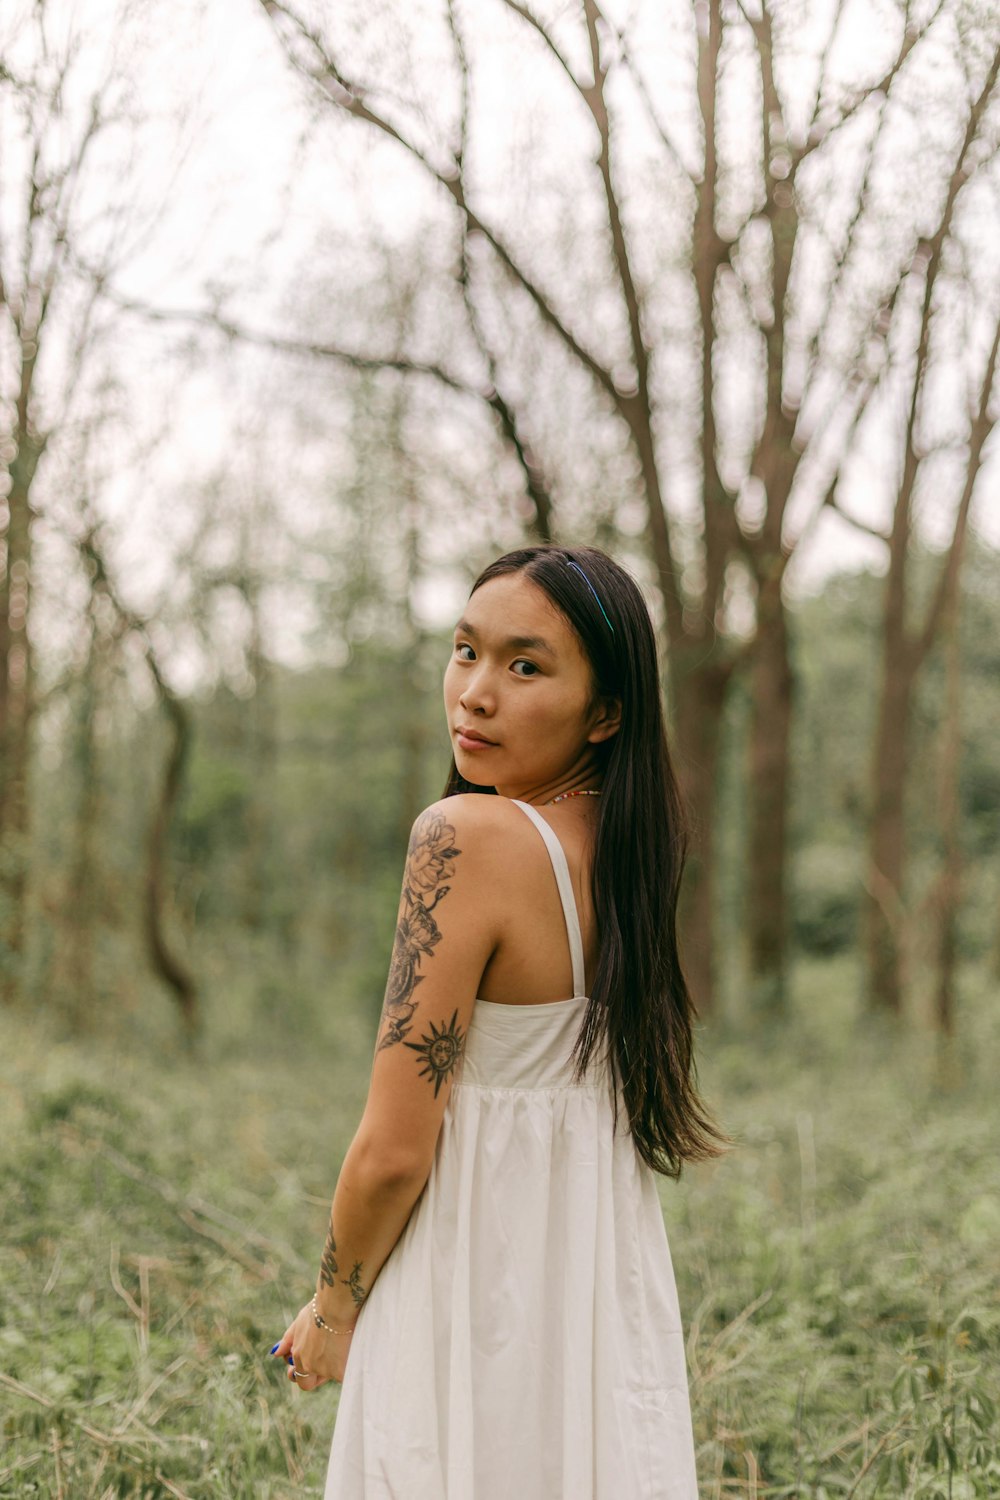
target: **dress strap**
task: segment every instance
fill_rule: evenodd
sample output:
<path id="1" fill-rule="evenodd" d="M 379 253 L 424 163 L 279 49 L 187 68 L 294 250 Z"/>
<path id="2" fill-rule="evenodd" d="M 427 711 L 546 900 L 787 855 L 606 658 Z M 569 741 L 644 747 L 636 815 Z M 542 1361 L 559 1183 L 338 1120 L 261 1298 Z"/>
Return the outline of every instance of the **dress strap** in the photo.
<path id="1" fill-rule="evenodd" d="M 573 976 L 574 998 L 585 997 L 585 970 L 581 929 L 566 856 L 561 842 L 551 827 L 534 806 L 518 799 L 511 800 L 526 813 L 539 830 L 547 847 L 557 883 L 568 935 Z"/>

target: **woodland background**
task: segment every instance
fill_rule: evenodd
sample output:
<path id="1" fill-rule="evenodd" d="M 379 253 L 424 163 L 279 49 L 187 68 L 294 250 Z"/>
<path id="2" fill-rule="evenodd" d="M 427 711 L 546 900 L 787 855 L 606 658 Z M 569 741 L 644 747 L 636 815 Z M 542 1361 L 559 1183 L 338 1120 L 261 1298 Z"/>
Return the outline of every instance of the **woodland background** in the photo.
<path id="1" fill-rule="evenodd" d="M 640 581 L 658 628 L 668 721 L 695 833 L 680 912 L 684 963 L 699 1009 L 700 1081 L 739 1149 L 660 1187 L 686 1324 L 703 1495 L 971 1497 L 1000 1493 L 995 1276 L 1000 1197 L 995 1145 L 1000 963 L 1000 446 L 1000 17 L 992 3 L 758 0 L 284 4 L 234 0 L 213 7 L 14 0 L 0 19 L 0 1152 L 6 1225 L 0 1265 L 1 1496 L 302 1496 L 320 1493 L 337 1392 L 296 1401 L 266 1355 L 311 1286 L 336 1172 L 364 1103 L 409 824 L 443 790 L 450 751 L 440 692 L 451 627 L 477 571 L 498 553 L 538 538 L 605 546 Z"/>

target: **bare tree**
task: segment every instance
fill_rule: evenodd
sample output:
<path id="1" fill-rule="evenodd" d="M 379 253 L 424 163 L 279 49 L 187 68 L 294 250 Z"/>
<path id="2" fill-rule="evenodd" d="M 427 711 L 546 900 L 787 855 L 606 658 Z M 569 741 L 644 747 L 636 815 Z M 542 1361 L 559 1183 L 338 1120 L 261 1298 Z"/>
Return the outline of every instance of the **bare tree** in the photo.
<path id="1" fill-rule="evenodd" d="M 8 1001 L 19 992 L 27 900 L 32 727 L 38 702 L 31 630 L 34 575 L 33 531 L 42 503 L 40 488 L 55 440 L 76 421 L 90 363 L 109 332 L 106 283 L 141 246 L 150 226 L 149 215 L 137 223 L 126 187 L 133 116 L 126 77 L 115 48 L 126 43 L 131 18 L 140 12 L 139 0 L 123 0 L 99 46 L 68 9 L 48 0 L 6 9 L 0 40 L 0 436 L 0 992 Z M 119 152 L 117 177 L 109 176 L 109 154 Z M 120 192 L 108 194 L 111 179 Z"/>
<path id="2" fill-rule="evenodd" d="M 975 144 L 980 121 L 996 88 L 1000 59 L 999 50 L 970 115 L 957 170 L 950 184 L 941 221 L 913 275 L 923 280 L 920 318 L 903 441 L 901 480 L 894 504 L 883 624 L 881 676 L 873 757 L 868 867 L 863 915 L 869 1002 L 874 1008 L 898 1015 L 902 1011 L 905 981 L 901 965 L 901 928 L 905 920 L 905 834 L 904 801 L 908 762 L 908 728 L 916 679 L 955 604 L 970 512 L 987 441 L 995 425 L 994 393 L 1000 331 L 1000 309 L 994 310 L 994 333 L 978 393 L 970 403 L 964 481 L 955 514 L 953 533 L 922 621 L 915 628 L 907 623 L 915 611 L 910 603 L 909 552 L 915 494 L 922 469 L 935 457 L 933 446 L 922 444 L 919 436 L 921 405 L 934 372 L 931 350 L 932 317 L 948 227 L 958 195 L 969 174 L 967 160 Z"/>
<path id="3" fill-rule="evenodd" d="M 30 727 L 33 710 L 33 668 L 29 622 L 31 600 L 33 489 L 50 433 L 40 411 L 37 374 L 51 308 L 67 258 L 69 225 L 84 166 L 102 122 L 99 96 L 94 98 L 67 152 L 54 159 L 54 122 L 61 122 L 72 56 L 51 57 L 47 9 L 38 5 L 15 42 L 25 43 L 24 31 L 31 29 L 24 74 L 18 70 L 22 49 L 8 46 L 0 73 L 0 99 L 6 143 L 4 155 L 4 216 L 0 253 L 0 348 L 3 357 L 0 453 L 4 465 L 5 493 L 0 537 L 0 745 L 0 982 L 5 1000 L 17 993 L 23 944 L 29 822 Z M 16 182 L 9 180 L 18 162 L 18 146 L 23 167 Z"/>
<path id="4" fill-rule="evenodd" d="M 170 743 L 164 763 L 160 790 L 150 823 L 143 900 L 143 927 L 147 952 L 153 970 L 169 988 L 177 1004 L 187 1043 L 192 1044 L 199 1032 L 201 1021 L 198 991 L 194 977 L 167 937 L 164 916 L 167 894 L 170 833 L 190 750 L 192 729 L 190 713 L 182 698 L 172 689 L 163 672 L 146 621 L 126 606 L 110 577 L 98 534 L 92 529 L 80 540 L 80 549 L 93 579 L 95 591 L 109 601 L 120 623 L 122 634 L 133 634 L 141 644 L 143 655 L 170 728 Z"/>
<path id="5" fill-rule="evenodd" d="M 935 976 L 934 1018 L 938 1031 L 949 1038 L 955 1030 L 955 987 L 958 952 L 957 935 L 962 867 L 959 784 L 961 753 L 961 715 L 960 692 L 961 666 L 959 634 L 960 602 L 959 578 L 956 573 L 954 585 L 949 591 L 942 622 L 945 656 L 946 699 L 942 721 L 938 804 L 943 852 L 942 864 L 932 891 L 932 905 L 937 915 L 937 972 Z"/>
<path id="6" fill-rule="evenodd" d="M 623 424 L 638 464 L 648 555 L 660 591 L 673 715 L 696 840 L 685 889 L 686 970 L 702 1007 L 713 998 L 714 796 L 722 713 L 732 674 L 752 659 L 754 712 L 750 744 L 751 818 L 748 898 L 751 966 L 756 999 L 764 1009 L 782 1007 L 785 942 L 785 829 L 792 686 L 782 585 L 789 563 L 821 511 L 853 520 L 839 499 L 838 474 L 883 371 L 899 286 L 914 253 L 905 233 L 888 277 L 875 277 L 857 247 L 876 220 L 867 194 L 896 89 L 940 27 L 942 5 L 919 22 L 906 10 L 896 46 L 874 77 L 858 88 L 837 77 L 834 64 L 844 7 L 839 7 L 819 57 L 811 109 L 781 95 L 779 53 L 794 42 L 798 10 L 705 0 L 693 9 L 691 32 L 672 41 L 691 53 L 701 157 L 689 161 L 673 102 L 657 96 L 631 39 L 595 0 L 581 0 L 576 19 L 513 0 L 495 2 L 553 64 L 553 90 L 568 88 L 589 121 L 595 199 L 604 211 L 598 258 L 618 300 L 621 338 L 608 344 L 572 287 L 577 261 L 548 278 L 496 204 L 496 195 L 482 201 L 473 165 L 474 18 L 449 0 L 445 19 L 459 85 L 457 115 L 448 125 L 423 101 L 402 96 L 393 76 L 360 76 L 340 45 L 293 3 L 260 0 L 292 64 L 336 111 L 399 149 L 452 209 L 457 237 L 456 288 L 488 375 L 474 390 L 504 391 L 501 423 L 521 448 L 527 488 L 546 470 L 539 413 L 511 373 L 512 335 L 530 309 L 538 334 L 590 380 L 601 418 Z M 684 246 L 680 269 L 691 295 L 672 325 L 656 311 L 658 247 L 646 243 L 621 115 L 624 102 L 642 117 L 672 199 L 667 218 Z M 700 471 L 696 556 L 671 513 L 664 479 L 665 441 L 668 435 Z M 747 85 L 738 65 L 750 55 L 756 60 L 757 121 L 750 165 L 737 157 L 720 117 L 738 107 L 749 123 Z M 829 210 L 830 186 L 855 160 L 837 155 L 852 126 L 869 130 L 863 168 L 844 220 Z M 752 583 L 756 628 L 750 640 L 727 636 L 734 563 L 744 566 Z M 467 394 L 471 385 L 445 364 L 397 352 L 374 361 L 423 373 Z M 724 417 L 727 379 L 749 346 L 754 374 L 737 421 Z M 699 399 L 684 406 L 665 370 L 695 371 Z M 810 487 L 816 496 L 807 525 L 790 535 L 790 505 Z M 539 534 L 560 533 L 546 483 L 536 505 Z M 839 343 L 826 337 L 830 320 L 841 327 Z"/>

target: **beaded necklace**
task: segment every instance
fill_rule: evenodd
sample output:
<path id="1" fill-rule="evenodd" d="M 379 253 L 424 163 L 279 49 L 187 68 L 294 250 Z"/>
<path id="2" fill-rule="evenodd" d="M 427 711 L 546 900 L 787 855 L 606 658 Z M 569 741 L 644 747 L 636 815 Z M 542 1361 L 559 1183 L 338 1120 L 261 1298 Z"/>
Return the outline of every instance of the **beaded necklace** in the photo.
<path id="1" fill-rule="evenodd" d="M 566 798 L 581 795 L 599 796 L 602 792 L 598 789 L 576 789 L 559 795 L 543 805 L 550 805 Z"/>

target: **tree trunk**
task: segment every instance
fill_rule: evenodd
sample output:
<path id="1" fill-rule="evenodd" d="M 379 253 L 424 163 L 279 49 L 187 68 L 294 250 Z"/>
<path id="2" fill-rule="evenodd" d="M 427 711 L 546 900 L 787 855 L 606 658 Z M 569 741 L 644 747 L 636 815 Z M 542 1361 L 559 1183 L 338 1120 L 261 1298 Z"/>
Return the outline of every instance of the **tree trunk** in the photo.
<path id="1" fill-rule="evenodd" d="M 95 713 L 97 704 L 98 648 L 96 624 L 92 608 L 89 621 L 90 637 L 81 684 L 81 701 L 73 738 L 73 748 L 78 790 L 72 855 L 66 894 L 65 919 L 65 961 L 60 966 L 65 1009 L 69 1022 L 77 1029 L 89 1027 L 95 1012 L 95 993 L 93 969 L 94 932 L 100 903 L 96 888 L 96 833 L 99 816 L 99 789 L 96 760 Z"/>
<path id="2" fill-rule="evenodd" d="M 945 703 L 938 791 L 938 807 L 943 850 L 943 862 L 934 893 L 938 927 L 937 968 L 935 979 L 934 1014 L 936 1029 L 947 1038 L 953 1035 L 955 1012 L 954 996 L 957 961 L 957 934 L 962 864 L 960 837 L 959 775 L 961 757 L 959 603 L 957 586 L 948 599 L 946 623 Z"/>
<path id="3" fill-rule="evenodd" d="M 869 1006 L 897 1017 L 902 1012 L 904 984 L 902 969 L 907 917 L 903 896 L 904 844 L 904 800 L 909 712 L 914 680 L 956 599 L 970 512 L 987 439 L 995 426 L 990 411 L 1000 347 L 1000 324 L 998 320 L 980 389 L 978 406 L 971 411 L 968 456 L 963 490 L 957 507 L 952 538 L 920 630 L 908 631 L 906 616 L 907 582 L 913 495 L 921 461 L 915 441 L 916 383 L 909 417 L 901 487 L 896 499 L 889 543 L 890 556 L 885 598 L 882 673 L 872 778 L 872 810 L 867 888 L 863 902 L 863 945 L 866 958 Z M 921 342 L 923 349 L 931 308 L 930 292 L 939 246 L 927 272 Z M 987 99 L 1000 65 L 1000 53 L 981 99 Z"/>
<path id="4" fill-rule="evenodd" d="M 265 923 L 272 831 L 271 810 L 276 769 L 276 735 L 274 695 L 270 664 L 265 656 L 261 639 L 259 586 L 249 572 L 241 587 L 252 622 L 247 664 L 254 681 L 254 689 L 248 705 L 247 724 L 247 745 L 252 776 L 252 788 L 247 813 L 246 857 L 243 896 L 243 920 L 252 931 L 260 931 Z"/>
<path id="5" fill-rule="evenodd" d="M 423 719 L 424 694 L 421 679 L 427 635 L 413 615 L 413 593 L 420 580 L 422 567 L 419 544 L 420 532 L 420 515 L 419 498 L 414 491 L 411 480 L 407 480 L 406 504 L 407 508 L 406 527 L 403 540 L 406 573 L 401 602 L 403 618 L 401 623 L 408 648 L 402 663 L 399 704 L 402 729 L 402 759 L 399 810 L 399 843 L 404 850 L 407 846 L 413 822 L 424 805 L 427 735 Z"/>
<path id="6" fill-rule="evenodd" d="M 691 825 L 691 841 L 680 894 L 677 924 L 682 968 L 698 1013 L 710 1014 L 717 1004 L 714 923 L 716 907 L 714 846 L 717 778 L 723 707 L 730 674 L 725 668 L 712 671 L 703 666 L 685 677 L 675 654 L 671 659 L 670 670 L 675 717 L 676 770 Z"/>
<path id="7" fill-rule="evenodd" d="M 891 567 L 888 586 L 882 657 L 882 670 L 871 776 L 871 814 L 868 845 L 868 873 L 862 905 L 862 938 L 866 964 L 869 1007 L 896 1016 L 902 1012 L 903 975 L 901 961 L 905 945 L 905 910 L 903 896 L 903 872 L 905 865 L 904 795 L 908 760 L 907 732 L 914 671 L 912 652 L 904 633 L 902 571 L 895 578 Z"/>
<path id="8" fill-rule="evenodd" d="M 173 695 L 164 695 L 162 700 L 170 720 L 172 731 L 172 742 L 166 761 L 161 791 L 150 828 L 145 893 L 145 932 L 148 954 L 154 970 L 171 990 L 178 1005 L 188 1044 L 193 1042 L 200 1027 L 197 989 L 193 978 L 184 964 L 172 951 L 165 935 L 163 913 L 170 828 L 182 780 L 190 743 L 190 723 L 187 710 Z"/>
<path id="9" fill-rule="evenodd" d="M 31 514 L 29 491 L 38 455 L 29 435 L 21 433 L 16 457 L 8 470 L 11 483 L 7 503 L 8 515 L 2 571 L 0 575 L 0 999 L 9 1004 L 22 994 L 25 922 L 28 881 L 30 735 L 33 681 L 31 645 L 28 630 L 31 566 Z"/>
<path id="10" fill-rule="evenodd" d="M 764 1017 L 784 1014 L 786 999 L 786 891 L 787 817 L 790 776 L 789 755 L 793 694 L 786 612 L 781 598 L 780 575 L 763 583 L 758 594 L 756 645 L 751 661 L 751 713 L 748 747 L 748 775 L 749 789 L 746 909 L 750 998 L 752 1011 Z"/>

